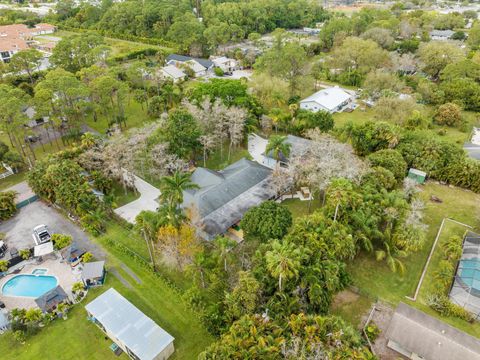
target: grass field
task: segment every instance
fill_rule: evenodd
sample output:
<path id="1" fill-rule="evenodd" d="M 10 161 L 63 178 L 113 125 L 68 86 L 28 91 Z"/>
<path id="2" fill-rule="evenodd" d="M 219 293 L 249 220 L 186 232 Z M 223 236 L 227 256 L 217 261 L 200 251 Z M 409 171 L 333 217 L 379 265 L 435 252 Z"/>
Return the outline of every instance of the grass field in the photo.
<path id="1" fill-rule="evenodd" d="M 429 225 L 426 242 L 422 250 L 409 256 L 404 262 L 406 267 L 406 274 L 392 273 L 383 262 L 377 262 L 372 254 L 361 254 L 347 266 L 352 277 L 354 285 L 371 295 L 389 303 L 394 306 L 402 301 L 410 304 L 435 316 L 440 317 L 426 305 L 426 296 L 432 288 L 433 274 L 440 259 L 440 253 L 435 251 L 417 301 L 413 302 L 407 300 L 405 296 L 412 296 L 418 283 L 429 253 L 443 218 L 448 217 L 470 225 L 476 229 L 480 229 L 480 195 L 461 189 L 428 182 L 423 188 L 421 195 L 426 204 L 425 215 L 425 222 Z M 443 318 L 442 319 L 476 336 L 480 336 L 480 324 L 473 325 L 457 319 Z M 446 223 L 439 242 L 445 241 L 452 235 L 463 235 L 465 228 L 451 223 Z M 442 199 L 442 203 L 434 203 L 429 200 L 432 194 Z"/>
<path id="2" fill-rule="evenodd" d="M 3 179 L 0 179 L 0 190 L 5 190 L 10 187 L 21 182 L 25 180 L 26 178 L 27 173 L 25 172 L 22 172 L 15 174 Z"/>
<path id="3" fill-rule="evenodd" d="M 317 209 L 321 207 L 321 205 L 318 199 L 315 199 L 311 201 L 301 201 L 298 199 L 285 199 L 281 204 L 289 209 L 294 219 L 310 214 Z"/>
<path id="4" fill-rule="evenodd" d="M 107 274 L 107 281 L 105 285 L 92 291 L 84 302 L 74 307 L 70 313 L 67 321 L 57 320 L 46 328 L 42 329 L 40 333 L 28 339 L 25 345 L 21 345 L 14 340 L 10 333 L 0 336 L 0 347 L 2 351 L 2 358 L 24 360 L 36 358 L 45 359 L 99 359 L 116 359 L 108 347 L 112 342 L 93 324 L 87 320 L 84 305 L 109 288 L 113 287 L 175 338 L 175 352 L 171 359 L 196 359 L 199 353 L 204 350 L 213 339 L 205 330 L 194 313 L 185 306 L 178 294 L 169 287 L 159 278 L 155 274 L 132 261 L 130 257 L 114 249 L 109 249 L 106 242 L 107 236 L 103 236 L 95 240 L 108 251 L 107 270 L 114 267 L 130 284 L 131 288 L 125 286 L 111 274 Z M 138 284 L 120 267 L 121 263 L 126 264 L 140 279 L 142 283 Z M 108 235 L 119 239 L 119 233 L 109 229 Z M 128 359 L 123 354 L 120 359 Z"/>
<path id="5" fill-rule="evenodd" d="M 126 128 L 128 129 L 141 126 L 145 123 L 153 120 L 148 115 L 144 106 L 143 109 L 141 105 L 133 99 L 129 99 L 126 103 L 125 111 L 126 121 Z M 89 115 L 86 120 L 88 126 L 102 134 L 105 134 L 106 130 L 110 127 L 109 123 L 110 119 L 102 114 L 98 114 L 97 121 L 94 121 L 93 116 Z"/>
<path id="6" fill-rule="evenodd" d="M 422 187 L 423 191 L 421 195 L 426 204 L 425 215 L 425 221 L 428 225 L 427 237 L 426 242 L 420 251 L 409 256 L 404 262 L 406 269 L 405 274 L 392 273 L 384 262 L 377 262 L 372 254 L 361 254 L 349 264 L 348 268 L 355 285 L 368 293 L 394 305 L 405 300 L 405 296 L 412 296 L 417 284 L 439 227 L 443 218 L 448 217 L 471 225 L 478 228 L 480 224 L 480 195 L 458 188 L 453 188 L 433 183 L 429 183 Z M 431 195 L 439 197 L 444 203 L 434 203 L 429 200 Z"/>
<path id="7" fill-rule="evenodd" d="M 217 170 L 221 170 L 227 166 L 239 160 L 244 157 L 251 159 L 247 149 L 241 146 L 234 149 L 233 148 L 229 159 L 228 154 L 228 143 L 225 143 L 223 150 L 223 154 L 219 149 L 208 156 L 206 163 L 206 167 L 210 169 Z M 203 158 L 199 158 L 197 162 L 197 166 L 203 166 Z"/>

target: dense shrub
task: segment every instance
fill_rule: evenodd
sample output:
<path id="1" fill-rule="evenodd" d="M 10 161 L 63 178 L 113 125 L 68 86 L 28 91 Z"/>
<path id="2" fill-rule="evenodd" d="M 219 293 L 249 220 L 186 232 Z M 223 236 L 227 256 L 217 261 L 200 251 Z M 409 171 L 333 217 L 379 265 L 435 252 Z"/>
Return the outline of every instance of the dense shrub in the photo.
<path id="1" fill-rule="evenodd" d="M 8 191 L 4 192 L 0 192 L 0 220 L 6 220 L 13 216 L 15 214 L 16 210 L 15 200 L 17 193 L 13 191 Z"/>
<path id="2" fill-rule="evenodd" d="M 453 103 L 446 103 L 438 107 L 435 117 L 435 122 L 439 125 L 444 125 L 454 127 L 458 127 L 462 121 L 462 117 L 461 108 L 457 105 Z"/>
<path id="3" fill-rule="evenodd" d="M 255 237 L 265 241 L 272 239 L 281 239 L 286 233 L 292 224 L 292 216 L 289 210 L 285 207 L 273 201 L 267 201 L 256 207 L 254 207 L 247 211 L 240 224 L 247 239 Z"/>
<path id="4" fill-rule="evenodd" d="M 369 155 L 368 158 L 373 166 L 380 166 L 392 172 L 392 173 L 397 181 L 402 181 L 406 174 L 407 165 L 400 152 L 396 150 L 392 149 L 384 149 Z"/>

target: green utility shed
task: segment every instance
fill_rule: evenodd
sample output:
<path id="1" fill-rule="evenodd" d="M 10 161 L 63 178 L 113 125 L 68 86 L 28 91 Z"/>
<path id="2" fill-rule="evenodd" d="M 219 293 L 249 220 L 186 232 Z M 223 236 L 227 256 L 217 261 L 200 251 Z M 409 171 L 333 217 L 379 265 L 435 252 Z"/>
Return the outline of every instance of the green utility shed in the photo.
<path id="1" fill-rule="evenodd" d="M 424 172 L 420 170 L 414 168 L 410 168 L 408 173 L 408 177 L 414 180 L 419 184 L 424 184 L 427 176 L 426 172 Z"/>

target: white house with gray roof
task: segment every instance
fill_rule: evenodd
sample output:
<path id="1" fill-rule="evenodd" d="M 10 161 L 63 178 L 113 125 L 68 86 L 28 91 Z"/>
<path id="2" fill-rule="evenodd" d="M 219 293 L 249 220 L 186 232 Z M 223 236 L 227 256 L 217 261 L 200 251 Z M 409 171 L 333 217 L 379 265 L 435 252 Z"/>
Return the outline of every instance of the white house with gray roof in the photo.
<path id="1" fill-rule="evenodd" d="M 214 64 L 210 59 L 195 58 L 187 56 L 180 55 L 172 54 L 166 57 L 166 65 L 172 65 L 178 68 L 188 67 L 194 71 L 195 77 L 200 77 L 204 76 L 214 68 Z"/>
<path id="2" fill-rule="evenodd" d="M 187 210 L 191 209 L 196 218 L 191 221 L 198 230 L 199 235 L 208 240 L 227 232 L 229 228 L 235 225 L 240 221 L 247 210 L 265 201 L 275 197 L 276 193 L 270 182 L 272 170 L 256 162 L 244 158 L 220 171 L 216 171 L 204 168 L 197 168 L 192 175 L 191 181 L 200 187 L 196 189 L 191 189 L 184 191 L 184 200 L 182 207 Z"/>
<path id="3" fill-rule="evenodd" d="M 90 319 L 99 327 L 131 358 L 137 360 L 166 360 L 174 353 L 174 338 L 143 313 L 114 289 L 112 287 L 85 306 Z"/>
<path id="4" fill-rule="evenodd" d="M 355 94 L 348 91 L 337 86 L 327 88 L 319 91 L 300 101 L 300 109 L 307 110 L 312 112 L 325 111 L 332 113 L 341 112 L 347 109 L 354 109 L 356 105 L 355 102 Z"/>
<path id="5" fill-rule="evenodd" d="M 416 360 L 480 360 L 480 340 L 461 331 L 423 312 L 401 302 L 395 312 L 385 335 L 388 340 L 387 346 L 401 354 L 409 359 Z"/>
<path id="6" fill-rule="evenodd" d="M 159 70 L 163 78 L 169 79 L 173 81 L 175 83 L 185 80 L 187 77 L 186 73 L 180 68 L 173 65 L 168 65 L 163 67 Z"/>

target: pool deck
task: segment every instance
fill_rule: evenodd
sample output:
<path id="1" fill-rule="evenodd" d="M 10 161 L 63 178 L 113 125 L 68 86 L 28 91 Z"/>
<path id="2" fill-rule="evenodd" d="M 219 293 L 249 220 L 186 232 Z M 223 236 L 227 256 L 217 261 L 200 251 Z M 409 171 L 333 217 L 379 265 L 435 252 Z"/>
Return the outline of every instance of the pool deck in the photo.
<path id="1" fill-rule="evenodd" d="M 21 308 L 28 309 L 37 307 L 34 298 L 10 296 L 6 296 L 1 293 L 1 290 L 6 282 L 12 278 L 18 275 L 32 274 L 32 271 L 36 269 L 48 269 L 46 275 L 56 276 L 58 283 L 69 296 L 71 296 L 71 290 L 74 283 L 81 281 L 81 277 L 80 272 L 73 272 L 70 265 L 58 259 L 48 259 L 39 264 L 32 261 L 20 264 L 20 272 L 14 274 L 12 273 L 0 279 L 0 300 L 4 302 L 7 310 L 9 311 L 15 308 Z"/>

